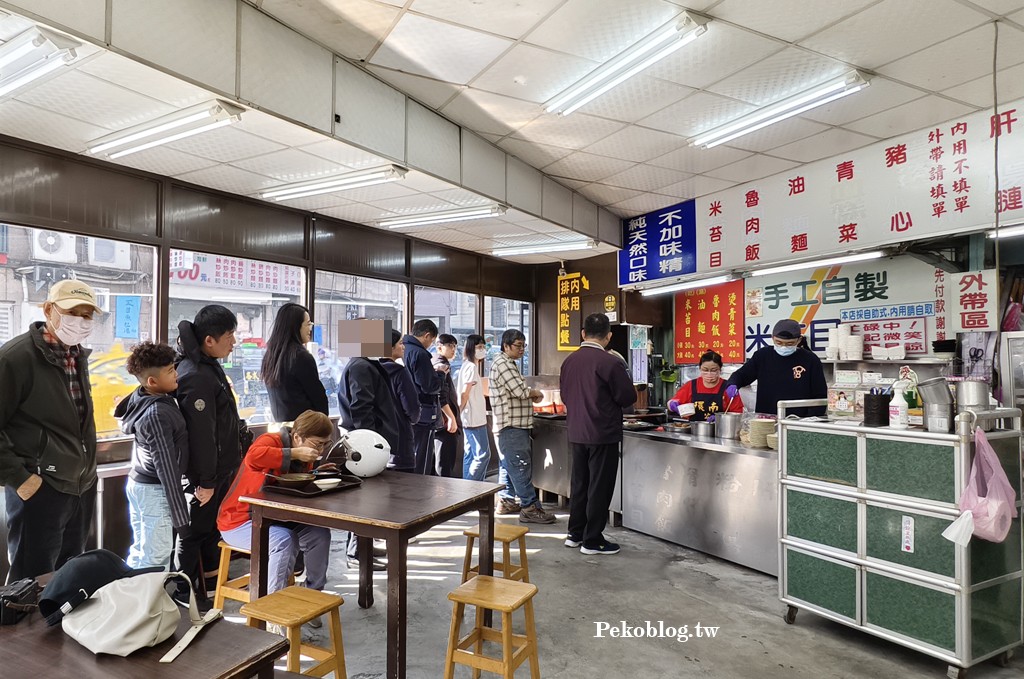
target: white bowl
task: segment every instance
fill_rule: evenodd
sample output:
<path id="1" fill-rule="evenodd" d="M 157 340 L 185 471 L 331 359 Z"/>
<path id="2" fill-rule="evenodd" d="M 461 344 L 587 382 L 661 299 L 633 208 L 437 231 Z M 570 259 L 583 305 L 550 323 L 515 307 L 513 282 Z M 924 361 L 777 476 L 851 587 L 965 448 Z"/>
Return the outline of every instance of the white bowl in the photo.
<path id="1" fill-rule="evenodd" d="M 323 490 L 327 490 L 335 487 L 339 485 L 342 479 L 338 478 L 325 478 L 315 480 L 314 483 L 319 489 Z"/>

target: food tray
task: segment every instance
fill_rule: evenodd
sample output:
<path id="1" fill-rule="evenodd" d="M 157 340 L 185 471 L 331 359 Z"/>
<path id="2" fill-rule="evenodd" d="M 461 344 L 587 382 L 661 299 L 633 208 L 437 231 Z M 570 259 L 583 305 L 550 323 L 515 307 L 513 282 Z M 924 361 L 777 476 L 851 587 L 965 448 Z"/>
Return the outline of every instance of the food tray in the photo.
<path id="1" fill-rule="evenodd" d="M 362 479 L 356 476 L 341 474 L 337 474 L 341 481 L 338 485 L 332 488 L 322 489 L 310 482 L 305 486 L 298 488 L 288 488 L 276 485 L 272 477 L 268 476 L 261 490 L 276 493 L 294 495 L 304 497 L 314 497 L 339 491 L 357 487 L 362 484 Z M 320 477 L 327 478 L 335 478 L 333 474 L 324 474 Z"/>
<path id="2" fill-rule="evenodd" d="M 625 421 L 623 424 L 623 431 L 649 431 L 657 428 L 659 425 L 654 423 L 634 421 Z"/>

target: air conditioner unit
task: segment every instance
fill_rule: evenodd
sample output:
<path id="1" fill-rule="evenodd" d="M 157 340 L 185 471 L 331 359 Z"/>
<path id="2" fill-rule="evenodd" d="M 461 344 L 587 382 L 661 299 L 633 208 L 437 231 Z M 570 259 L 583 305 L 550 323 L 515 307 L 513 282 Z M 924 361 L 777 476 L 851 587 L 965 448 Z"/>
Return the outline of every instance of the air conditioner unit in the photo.
<path id="1" fill-rule="evenodd" d="M 32 246 L 32 255 L 34 259 L 53 262 L 78 263 L 76 248 L 76 236 L 55 231 L 45 230 L 36 230 L 33 235 Z"/>
<path id="2" fill-rule="evenodd" d="M 130 243 L 96 238 L 88 238 L 88 264 L 109 268 L 126 270 L 131 268 Z"/>
<path id="3" fill-rule="evenodd" d="M 109 288 L 105 288 L 93 287 L 93 288 L 99 308 L 105 313 L 109 313 L 110 309 L 110 302 L 111 296 Z"/>

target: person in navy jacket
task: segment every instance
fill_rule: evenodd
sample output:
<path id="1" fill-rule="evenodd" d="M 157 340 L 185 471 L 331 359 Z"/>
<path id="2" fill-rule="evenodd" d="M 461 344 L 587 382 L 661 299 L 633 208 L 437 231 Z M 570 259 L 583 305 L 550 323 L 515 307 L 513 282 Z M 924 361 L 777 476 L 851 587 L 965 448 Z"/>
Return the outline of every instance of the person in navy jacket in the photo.
<path id="1" fill-rule="evenodd" d="M 438 335 L 437 325 L 429 319 L 422 319 L 414 323 L 411 334 L 405 335 L 402 339 L 405 349 L 404 360 L 406 367 L 410 372 L 418 394 L 420 415 L 417 423 L 413 425 L 413 443 L 416 472 L 427 475 L 435 475 L 435 471 L 433 442 L 434 430 L 439 413 L 439 396 L 444 375 L 432 365 L 432 358 L 428 348 L 432 346 Z"/>

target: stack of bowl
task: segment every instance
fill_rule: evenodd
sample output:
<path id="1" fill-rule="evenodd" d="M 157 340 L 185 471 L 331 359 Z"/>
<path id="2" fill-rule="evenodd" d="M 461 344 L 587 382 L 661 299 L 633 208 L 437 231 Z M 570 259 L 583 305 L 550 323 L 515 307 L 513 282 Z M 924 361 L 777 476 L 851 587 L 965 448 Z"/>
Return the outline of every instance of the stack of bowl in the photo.
<path id="1" fill-rule="evenodd" d="M 776 450 L 778 449 L 778 438 L 777 434 L 768 434 L 766 438 L 768 447 L 771 449 Z"/>
<path id="2" fill-rule="evenodd" d="M 754 447 L 768 447 L 768 442 L 767 435 L 775 433 L 775 420 L 769 419 L 755 419 L 750 421 L 750 445 Z"/>

